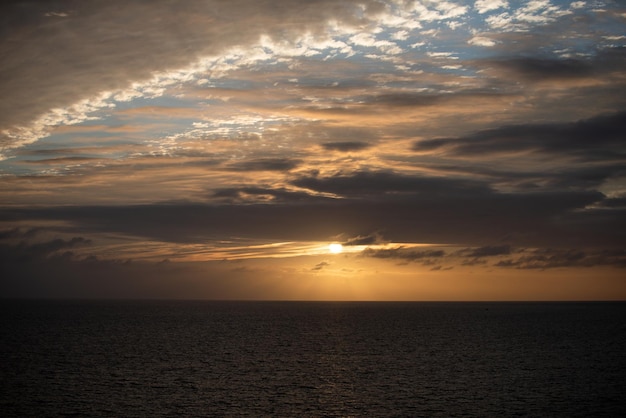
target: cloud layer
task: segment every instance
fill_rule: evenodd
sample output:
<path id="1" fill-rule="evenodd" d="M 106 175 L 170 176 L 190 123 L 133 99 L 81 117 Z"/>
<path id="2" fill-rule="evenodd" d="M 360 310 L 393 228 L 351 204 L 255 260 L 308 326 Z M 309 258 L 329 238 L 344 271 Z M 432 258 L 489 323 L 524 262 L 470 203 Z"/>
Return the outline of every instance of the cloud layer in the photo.
<path id="1" fill-rule="evenodd" d="M 624 4 L 610 0 L 592 2 L 544 0 L 523 1 L 353 1 L 315 0 L 171 2 L 69 1 L 52 2 L 13 1 L 0 6 L 0 242 L 6 269 L 19 272 L 30 261 L 38 260 L 31 272 L 49 269 L 78 274 L 96 263 L 104 271 L 130 269 L 127 260 L 142 260 L 131 269 L 136 273 L 168 258 L 172 271 L 184 264 L 190 279 L 201 270 L 195 263 L 207 262 L 220 277 L 254 276 L 249 270 L 218 266 L 219 259 L 253 264 L 268 277 L 289 271 L 303 277 L 364 276 L 382 267 L 407 274 L 416 268 L 445 275 L 463 268 L 515 272 L 567 269 L 622 269 L 626 226 L 626 48 Z M 343 242 L 345 252 L 333 260 L 321 258 L 325 242 Z M 291 271 L 278 258 L 312 258 Z"/>

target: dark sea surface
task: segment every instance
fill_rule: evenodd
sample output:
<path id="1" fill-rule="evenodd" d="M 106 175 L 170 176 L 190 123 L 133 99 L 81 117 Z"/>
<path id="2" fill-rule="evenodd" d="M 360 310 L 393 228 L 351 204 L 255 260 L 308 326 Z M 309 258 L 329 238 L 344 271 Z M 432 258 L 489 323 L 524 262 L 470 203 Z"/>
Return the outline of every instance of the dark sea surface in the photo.
<path id="1" fill-rule="evenodd" d="M 468 416 L 485 417 L 518 416 L 574 417 L 626 416 L 626 303 L 379 303 L 95 301 L 3 301 L 0 310 L 0 412 L 2 416 L 42 417 L 47 416 L 369 416 Z"/>

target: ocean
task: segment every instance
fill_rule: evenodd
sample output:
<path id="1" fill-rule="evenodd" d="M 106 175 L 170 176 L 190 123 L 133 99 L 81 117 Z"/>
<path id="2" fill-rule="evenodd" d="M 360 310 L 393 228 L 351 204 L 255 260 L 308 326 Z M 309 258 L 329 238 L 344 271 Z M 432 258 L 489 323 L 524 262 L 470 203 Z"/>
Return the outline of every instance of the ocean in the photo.
<path id="1" fill-rule="evenodd" d="M 504 417 L 515 416 L 576 417 L 626 416 L 626 303 L 449 303 L 129 301 L 62 301 L 2 300 L 0 323 L 0 412 L 2 416 L 42 417 L 55 416 L 160 417 L 164 416 L 371 417 Z"/>

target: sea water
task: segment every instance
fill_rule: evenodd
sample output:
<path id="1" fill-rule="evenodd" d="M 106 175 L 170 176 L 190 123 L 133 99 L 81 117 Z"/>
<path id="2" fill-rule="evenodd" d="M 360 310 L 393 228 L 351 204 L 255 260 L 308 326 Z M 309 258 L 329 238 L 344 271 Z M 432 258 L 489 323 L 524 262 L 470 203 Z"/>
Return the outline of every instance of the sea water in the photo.
<path id="1" fill-rule="evenodd" d="M 4 301 L 0 310 L 0 411 L 3 416 L 282 416 L 399 416 L 471 416 L 482 417 L 505 416 L 626 416 L 626 303 L 385 303 L 136 301 Z"/>

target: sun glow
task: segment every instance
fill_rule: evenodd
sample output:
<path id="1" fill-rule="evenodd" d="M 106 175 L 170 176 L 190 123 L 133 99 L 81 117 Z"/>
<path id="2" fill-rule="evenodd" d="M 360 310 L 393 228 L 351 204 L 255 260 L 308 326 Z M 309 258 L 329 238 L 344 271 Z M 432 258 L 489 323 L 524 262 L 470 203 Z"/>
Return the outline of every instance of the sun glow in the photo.
<path id="1" fill-rule="evenodd" d="M 343 251 L 343 247 L 342 244 L 338 243 L 330 243 L 328 247 L 329 252 L 333 254 L 338 254 L 342 252 Z"/>

